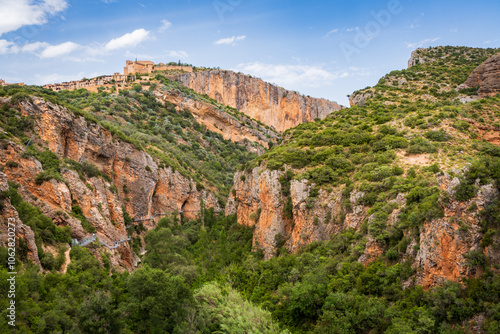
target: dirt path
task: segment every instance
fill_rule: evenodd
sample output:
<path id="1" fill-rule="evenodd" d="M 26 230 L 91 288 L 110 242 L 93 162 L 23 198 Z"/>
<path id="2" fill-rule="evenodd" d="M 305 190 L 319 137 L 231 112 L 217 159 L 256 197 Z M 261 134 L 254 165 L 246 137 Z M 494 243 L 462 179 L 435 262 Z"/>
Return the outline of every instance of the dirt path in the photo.
<path id="1" fill-rule="evenodd" d="M 71 248 L 68 248 L 65 253 L 65 262 L 62 267 L 61 270 L 62 273 L 65 274 L 67 270 L 67 268 L 70 262 L 70 252 Z"/>

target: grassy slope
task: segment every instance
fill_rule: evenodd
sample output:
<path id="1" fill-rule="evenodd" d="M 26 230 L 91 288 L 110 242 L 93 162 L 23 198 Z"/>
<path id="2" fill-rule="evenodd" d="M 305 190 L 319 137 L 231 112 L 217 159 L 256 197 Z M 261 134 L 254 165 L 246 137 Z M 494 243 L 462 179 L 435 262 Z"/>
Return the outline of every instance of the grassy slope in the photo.
<path id="1" fill-rule="evenodd" d="M 351 98 L 361 94 L 368 96 L 372 102 L 383 102 L 400 105 L 404 107 L 414 102 L 434 102 L 454 99 L 472 92 L 456 92 L 455 88 L 466 80 L 473 70 L 488 58 L 499 52 L 499 49 L 486 49 L 462 47 L 453 47 L 447 46 L 417 50 L 418 57 L 425 61 L 405 70 L 393 71 L 380 79 L 377 85 L 353 92 Z"/>
<path id="2" fill-rule="evenodd" d="M 418 239 L 420 228 L 426 220 L 443 216 L 443 206 L 447 198 L 439 189 L 437 182 L 437 172 L 447 172 L 452 176 L 456 175 L 456 170 L 468 166 L 469 171 L 459 178 L 463 181 L 454 198 L 464 202 L 477 194 L 476 178 L 483 184 L 492 183 L 498 186 L 500 179 L 500 148 L 483 140 L 482 135 L 496 131 L 500 114 L 500 97 L 493 97 L 464 104 L 446 94 L 439 95 L 435 102 L 418 98 L 412 103 L 408 98 L 400 99 L 401 94 L 415 96 L 419 95 L 419 91 L 415 91 L 418 80 L 403 88 L 395 88 L 386 92 L 395 92 L 395 98 L 382 94 L 367 100 L 364 106 L 355 106 L 330 115 L 324 120 L 300 125 L 285 132 L 282 144 L 245 165 L 248 170 L 258 165 L 264 165 L 271 169 L 283 169 L 285 164 L 292 166 L 292 178 L 305 179 L 316 186 L 310 194 L 310 201 L 314 201 L 320 187 L 328 191 L 336 187 L 343 187 L 343 213 L 351 211 L 349 196 L 354 190 L 365 192 L 360 204 L 369 206 L 368 215 L 374 214 L 375 219 L 365 223 L 362 228 L 365 234 L 371 235 L 385 247 L 385 257 L 391 261 L 401 257 L 411 239 Z M 426 80 L 443 77 L 443 68 L 457 68 L 463 61 L 462 51 L 479 64 L 492 50 L 453 48 L 439 48 L 428 51 L 435 57 L 443 57 L 451 63 L 432 62 L 390 75 L 417 73 Z M 387 228 L 387 217 L 395 208 L 388 203 L 401 193 L 406 194 L 408 201 L 397 224 Z M 460 80 L 467 78 L 467 72 L 448 71 L 445 81 L 451 86 L 460 84 Z M 493 227 L 484 222 L 483 234 Z M 444 50 L 449 50 L 447 55 L 439 54 Z M 493 233 L 498 236 L 499 232 L 496 226 Z M 472 71 L 473 65 L 467 67 L 467 71 Z M 385 86 L 378 84 L 375 90 Z M 424 162 L 422 167 L 416 161 Z"/>

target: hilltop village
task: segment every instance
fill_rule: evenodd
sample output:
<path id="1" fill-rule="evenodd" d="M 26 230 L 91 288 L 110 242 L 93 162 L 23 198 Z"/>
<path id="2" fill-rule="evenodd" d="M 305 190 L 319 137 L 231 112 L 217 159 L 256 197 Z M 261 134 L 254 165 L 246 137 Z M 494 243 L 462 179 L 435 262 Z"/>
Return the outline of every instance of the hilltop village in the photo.
<path id="1" fill-rule="evenodd" d="M 127 84 L 136 80 L 138 74 L 149 74 L 154 72 L 165 71 L 180 73 L 193 73 L 193 67 L 174 63 L 165 64 L 161 63 L 157 64 L 151 61 L 133 61 L 127 60 L 123 75 L 117 72 L 112 75 L 104 75 L 89 79 L 85 78 L 75 81 L 43 85 L 43 87 L 54 91 L 71 90 L 75 90 L 83 88 L 92 91 L 97 91 L 98 87 L 110 88 L 114 86 L 117 89 L 123 89 Z"/>
<path id="2" fill-rule="evenodd" d="M 24 86 L 24 83 L 6 83 L 4 80 L 0 79 L 0 87 L 12 85 Z"/>

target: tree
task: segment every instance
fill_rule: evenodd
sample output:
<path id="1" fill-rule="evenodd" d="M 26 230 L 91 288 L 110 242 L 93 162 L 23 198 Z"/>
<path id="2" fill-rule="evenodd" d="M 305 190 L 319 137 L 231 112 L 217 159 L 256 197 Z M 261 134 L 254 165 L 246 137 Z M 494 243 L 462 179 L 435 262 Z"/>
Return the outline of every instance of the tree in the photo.
<path id="1" fill-rule="evenodd" d="M 284 334 L 289 333 L 288 330 L 280 331 L 279 326 L 273 322 L 270 312 L 254 305 L 250 302 L 243 299 L 239 293 L 234 290 L 229 286 L 220 286 L 215 283 L 208 283 L 201 288 L 195 293 L 195 297 L 199 302 L 201 306 L 201 313 L 207 315 L 212 329 L 220 333 L 280 333 Z"/>
<path id="2" fill-rule="evenodd" d="M 135 271 L 128 279 L 126 285 L 129 292 L 128 298 L 121 305 L 122 310 L 126 315 L 127 326 L 135 333 L 171 333 L 179 326 L 183 324 L 186 317 L 190 312 L 194 306 L 195 301 L 189 288 L 184 282 L 183 278 L 176 276 L 172 276 L 159 269 L 153 269 L 146 265 L 146 266 Z"/>
<path id="3" fill-rule="evenodd" d="M 187 265 L 189 261 L 183 256 L 183 252 L 186 248 L 189 242 L 181 236 L 174 236 L 170 228 L 160 228 L 148 232 L 145 238 L 146 246 L 146 256 L 144 261 L 152 267 L 171 271 L 174 266 L 179 265 Z"/>
<path id="4" fill-rule="evenodd" d="M 114 304 L 114 302 L 110 292 L 105 292 L 99 291 L 85 299 L 78 309 L 77 314 L 78 318 L 77 319 L 79 329 L 82 333 L 97 334 L 112 334 L 121 332 L 122 324 L 120 320 L 119 313 Z"/>

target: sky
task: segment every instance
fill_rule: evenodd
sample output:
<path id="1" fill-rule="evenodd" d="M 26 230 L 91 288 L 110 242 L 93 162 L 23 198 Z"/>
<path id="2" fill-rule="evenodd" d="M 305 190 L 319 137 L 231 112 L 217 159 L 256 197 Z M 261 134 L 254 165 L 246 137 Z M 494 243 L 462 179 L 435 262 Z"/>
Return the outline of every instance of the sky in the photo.
<path id="1" fill-rule="evenodd" d="M 421 47 L 444 45 L 500 48 L 500 1 L 496 0 L 334 0 L 330 1 L 260 0 L 166 0 L 160 1 L 138 0 L 0 0 L 0 78 L 10 83 L 19 82 L 38 85 L 74 80 L 122 71 L 126 60 L 151 60 L 156 63 L 178 61 L 196 66 L 215 67 L 241 72 L 307 95 L 324 98 L 348 105 L 347 95 L 358 89 L 373 85 L 388 72 L 406 68 L 412 50 Z"/>

